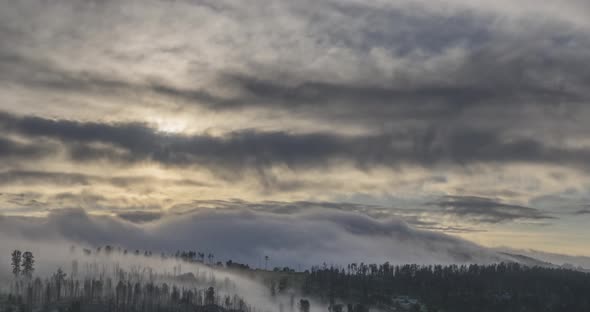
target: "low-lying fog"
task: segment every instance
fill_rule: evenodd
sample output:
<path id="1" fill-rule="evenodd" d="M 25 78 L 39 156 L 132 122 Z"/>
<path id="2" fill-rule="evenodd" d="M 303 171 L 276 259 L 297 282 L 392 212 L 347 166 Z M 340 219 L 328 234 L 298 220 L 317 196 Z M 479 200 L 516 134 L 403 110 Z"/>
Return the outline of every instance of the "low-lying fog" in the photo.
<path id="1" fill-rule="evenodd" d="M 416 263 L 422 264 L 477 263 L 496 262 L 503 258 L 498 253 L 461 239 L 440 233 L 415 229 L 398 219 L 377 220 L 364 215 L 347 212 L 319 210 L 300 214 L 280 214 L 246 211 L 203 210 L 176 216 L 168 216 L 150 223 L 137 224 L 115 217 L 89 215 L 82 210 L 60 210 L 51 213 L 45 218 L 0 217 L 0 232 L 2 236 L 2 247 L 17 246 L 12 240 L 21 239 L 43 243 L 64 242 L 95 247 L 105 245 L 119 246 L 130 249 L 161 251 L 169 253 L 179 250 L 196 250 L 214 254 L 217 260 L 225 261 L 229 259 L 256 267 L 262 267 L 265 256 L 270 256 L 270 266 L 289 266 L 295 269 L 304 268 L 324 263 L 333 264 L 345 264 L 355 262 L 365 262 L 382 263 L 388 261 L 395 264 Z"/>

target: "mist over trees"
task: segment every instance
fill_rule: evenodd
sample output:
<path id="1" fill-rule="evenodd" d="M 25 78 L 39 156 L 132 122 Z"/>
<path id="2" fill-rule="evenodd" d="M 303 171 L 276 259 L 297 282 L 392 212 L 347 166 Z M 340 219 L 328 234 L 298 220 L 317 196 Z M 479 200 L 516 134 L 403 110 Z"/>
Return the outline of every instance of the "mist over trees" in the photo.
<path id="1" fill-rule="evenodd" d="M 11 254 L 11 261 L 5 265 L 5 270 L 10 271 L 12 278 L 3 289 L 0 284 L 0 311 L 70 311 L 107 311 L 112 312 L 133 311 L 164 312 L 183 311 L 213 312 L 403 312 L 519 311 L 590 311 L 590 274 L 556 267 L 527 266 L 516 263 L 501 263 L 489 265 L 406 265 L 351 263 L 345 266 L 315 266 L 308 270 L 298 272 L 288 267 L 269 268 L 269 258 L 264 257 L 264 269 L 258 269 L 230 260 L 223 262 L 211 253 L 196 251 L 180 251 L 170 254 L 102 246 L 94 249 L 72 247 L 61 265 L 49 274 L 37 274 L 36 266 L 41 260 L 29 251 L 14 250 Z"/>
<path id="2" fill-rule="evenodd" d="M 34 265 L 35 261 L 32 252 L 28 251 L 27 251 L 23 253 L 22 258 L 22 273 L 26 278 L 31 279 L 34 269 Z"/>
<path id="3" fill-rule="evenodd" d="M 25 251 L 24 253 L 19 250 L 14 250 L 11 255 L 11 260 L 12 272 L 15 278 L 17 278 L 22 275 L 30 280 L 34 271 L 34 265 L 35 261 L 34 258 L 33 253 L 29 251 Z"/>
<path id="4" fill-rule="evenodd" d="M 14 250 L 12 253 L 11 257 L 12 263 L 11 261 L 12 268 L 12 272 L 15 277 L 15 278 L 19 276 L 21 271 L 21 268 L 22 254 L 20 250 Z"/>
<path id="5" fill-rule="evenodd" d="M 160 272 L 155 268 L 141 264 L 141 257 L 152 257 L 152 252 L 138 253 L 128 256 L 136 258 L 137 264 L 126 271 L 114 257 L 111 261 L 102 261 L 99 256 L 109 257 L 115 253 L 127 256 L 127 252 L 107 246 L 93 251 L 84 248 L 81 254 L 72 249 L 70 254 L 73 259 L 67 274 L 65 269 L 60 267 L 50 276 L 34 276 L 35 268 L 35 256 L 30 252 L 22 252 L 15 250 L 12 254 L 11 265 L 13 276 L 6 291 L 0 291 L 0 311 L 114 311 L 221 311 L 252 312 L 257 310 L 235 293 L 236 284 L 228 278 L 220 278 L 210 270 L 182 273 L 180 262 L 174 266 L 173 272 Z M 78 255 L 82 255 L 82 263 L 78 259 Z M 166 257 L 162 256 L 160 260 L 165 261 Z"/>

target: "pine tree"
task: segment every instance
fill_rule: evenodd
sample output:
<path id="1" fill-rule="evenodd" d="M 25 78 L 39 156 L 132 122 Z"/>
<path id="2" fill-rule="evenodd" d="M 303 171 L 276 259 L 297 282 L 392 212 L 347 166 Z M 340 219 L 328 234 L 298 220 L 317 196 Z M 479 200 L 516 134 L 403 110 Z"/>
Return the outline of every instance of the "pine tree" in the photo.
<path id="1" fill-rule="evenodd" d="M 23 259 L 22 262 L 22 274 L 28 278 L 30 279 L 34 270 L 34 263 L 35 261 L 32 252 L 28 251 L 27 251 L 22 254 Z"/>
<path id="2" fill-rule="evenodd" d="M 299 311 L 302 312 L 309 312 L 310 310 L 310 302 L 306 299 L 301 299 L 299 303 Z"/>
<path id="3" fill-rule="evenodd" d="M 17 250 L 14 250 L 12 253 L 12 261 L 11 266 L 12 264 L 13 269 L 12 271 L 15 277 L 15 278 L 19 276 L 21 272 L 21 267 L 22 255 L 21 251 Z"/>
<path id="4" fill-rule="evenodd" d="M 215 291 L 213 287 L 210 287 L 206 290 L 205 295 L 205 304 L 207 305 L 211 305 L 215 303 Z"/>
<path id="5" fill-rule="evenodd" d="M 65 278 L 67 274 L 63 272 L 64 271 L 60 268 L 59 267 L 57 271 L 54 275 L 54 279 L 56 288 L 56 292 L 57 300 L 59 301 L 61 297 L 62 287 L 65 281 Z"/>

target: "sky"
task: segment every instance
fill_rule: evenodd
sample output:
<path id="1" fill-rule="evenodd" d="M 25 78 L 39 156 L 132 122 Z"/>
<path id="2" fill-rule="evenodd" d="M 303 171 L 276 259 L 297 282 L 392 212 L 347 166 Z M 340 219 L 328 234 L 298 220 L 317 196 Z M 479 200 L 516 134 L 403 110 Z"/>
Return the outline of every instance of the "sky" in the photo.
<path id="1" fill-rule="evenodd" d="M 536 1 L 410 0 L 265 0 L 237 1 L 215 0 L 3 1 L 0 5 L 0 216 L 1 232 L 37 239 L 57 235 L 95 245 L 119 240 L 154 248 L 188 248 L 196 241 L 232 256 L 232 250 L 253 247 L 236 253 L 251 260 L 253 250 L 289 262 L 296 252 L 321 263 L 318 249 L 328 258 L 394 257 L 396 249 L 417 239 L 426 247 L 415 254 L 401 257 L 400 262 L 421 259 L 423 250 L 446 252 L 431 259 L 447 263 L 467 252 L 485 253 L 484 247 L 506 247 L 589 257 L 590 185 L 590 90 L 590 37 L 589 2 L 585 0 Z M 173 245 L 178 237 L 185 243 Z"/>

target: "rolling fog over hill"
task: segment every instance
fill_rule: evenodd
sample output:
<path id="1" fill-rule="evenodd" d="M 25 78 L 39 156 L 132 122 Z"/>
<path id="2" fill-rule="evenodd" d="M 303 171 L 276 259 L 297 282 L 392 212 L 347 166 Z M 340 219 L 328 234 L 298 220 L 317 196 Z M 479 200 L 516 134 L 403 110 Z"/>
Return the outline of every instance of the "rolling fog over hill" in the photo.
<path id="1" fill-rule="evenodd" d="M 54 211 L 46 218 L 5 217 L 0 220 L 3 245 L 7 250 L 16 247 L 19 243 L 11 243 L 11 237 L 17 242 L 29 240 L 38 244 L 46 243 L 81 244 L 94 248 L 106 244 L 121 246 L 131 249 L 173 251 L 197 248 L 217 255 L 222 260 L 232 259 L 259 267 L 263 256 L 270 256 L 277 265 L 308 268 L 319 263 L 345 264 L 351 262 L 361 262 L 368 258 L 381 262 L 434 264 L 439 263 L 488 263 L 501 261 L 503 257 L 498 253 L 464 240 L 436 232 L 415 229 L 401 221 L 393 219 L 380 221 L 359 214 L 329 211 L 307 212 L 301 215 L 289 215 L 244 211 L 203 211 L 168 217 L 150 223 L 136 224 L 115 217 L 87 215 L 83 210 Z"/>
<path id="2" fill-rule="evenodd" d="M 247 265 L 230 260 L 218 262 L 214 254 L 197 251 L 155 252 L 148 250 L 133 250 L 107 245 L 93 249 L 46 242 L 35 245 L 29 240 L 26 251 L 13 250 L 6 261 L 9 273 L 0 274 L 0 308 L 4 311 L 158 311 L 225 311 L 248 312 L 280 310 L 307 312 L 312 311 L 437 311 L 449 309 L 456 311 L 537 311 L 541 309 L 551 311 L 583 311 L 590 306 L 590 302 L 584 294 L 590 290 L 590 274 L 556 266 L 523 256 L 510 254 L 513 261 L 482 265 L 421 265 L 415 264 L 397 265 L 387 262 L 379 264 L 352 263 L 345 265 L 317 265 L 303 272 L 287 267 L 276 267 L 272 270 L 251 268 Z M 270 258 L 265 257 L 265 268 Z"/>

